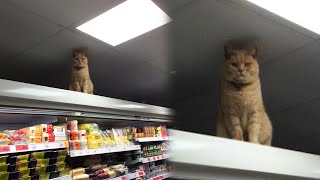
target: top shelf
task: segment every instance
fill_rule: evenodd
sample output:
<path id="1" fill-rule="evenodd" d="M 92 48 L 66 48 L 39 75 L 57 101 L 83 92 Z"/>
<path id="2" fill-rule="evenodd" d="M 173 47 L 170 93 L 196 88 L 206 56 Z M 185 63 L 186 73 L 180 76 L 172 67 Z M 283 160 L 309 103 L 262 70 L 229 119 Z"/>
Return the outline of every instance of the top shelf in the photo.
<path id="1" fill-rule="evenodd" d="M 146 142 L 161 141 L 168 141 L 172 140 L 172 138 L 168 136 L 169 137 L 150 137 L 140 138 L 136 138 L 136 141 L 141 142 Z"/>
<path id="2" fill-rule="evenodd" d="M 169 122 L 173 116 L 173 110 L 163 107 L 139 103 L 122 100 L 100 96 L 88 94 L 66 90 L 30 84 L 6 80 L 0 79 L 0 107 L 1 105 L 0 112 L 6 113 L 39 114 L 82 117 L 94 117 L 98 118 L 131 120 L 138 121 L 165 122 Z"/>
<path id="3" fill-rule="evenodd" d="M 224 179 L 228 180 L 233 179 L 268 179 L 277 180 L 288 179 L 292 180 L 309 179 L 320 179 L 320 156 L 311 154 L 278 148 L 243 142 L 211 136 L 175 130 L 171 130 L 169 133 L 174 136 L 174 140 L 171 144 L 172 150 L 172 154 L 171 162 L 173 162 L 175 167 L 175 176 L 181 179 Z"/>

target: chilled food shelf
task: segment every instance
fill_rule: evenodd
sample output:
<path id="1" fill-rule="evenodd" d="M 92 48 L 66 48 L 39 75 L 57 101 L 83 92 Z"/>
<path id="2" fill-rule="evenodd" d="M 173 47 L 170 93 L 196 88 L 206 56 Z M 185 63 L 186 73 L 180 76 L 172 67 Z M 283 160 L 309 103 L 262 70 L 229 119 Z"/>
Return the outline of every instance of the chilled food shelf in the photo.
<path id="1" fill-rule="evenodd" d="M 161 141 L 167 141 L 172 140 L 172 138 L 168 136 L 166 137 L 150 137 L 140 138 L 136 138 L 136 141 L 141 142 L 146 142 Z"/>
<path id="2" fill-rule="evenodd" d="M 50 143 L 44 143 L 34 144 L 16 145 L 10 145 L 0 146 L 0 154 L 7 154 L 14 153 L 31 151 L 48 150 L 55 149 L 66 148 L 67 147 L 67 143 L 63 142 L 54 142 Z"/>
<path id="3" fill-rule="evenodd" d="M 152 156 L 154 157 L 141 158 L 141 162 L 143 163 L 147 163 L 161 160 L 170 158 L 172 156 L 169 154 L 162 154 L 164 155 Z"/>
<path id="4" fill-rule="evenodd" d="M 157 176 L 149 179 L 147 180 L 161 180 L 166 179 L 173 176 L 173 174 L 174 173 L 170 172 L 168 173 L 167 173 L 160 175 Z"/>
<path id="5" fill-rule="evenodd" d="M 111 180 L 129 180 L 144 176 L 146 174 L 142 171 L 137 171 L 139 172 L 131 173 L 130 173 L 126 175 L 110 179 Z"/>
<path id="6" fill-rule="evenodd" d="M 96 149 L 78 150 L 76 150 L 70 151 L 70 156 L 72 157 L 85 156 L 89 155 L 102 154 L 118 152 L 130 151 L 139 150 L 141 149 L 140 145 L 126 145 L 128 146 L 124 146 L 108 147 Z"/>

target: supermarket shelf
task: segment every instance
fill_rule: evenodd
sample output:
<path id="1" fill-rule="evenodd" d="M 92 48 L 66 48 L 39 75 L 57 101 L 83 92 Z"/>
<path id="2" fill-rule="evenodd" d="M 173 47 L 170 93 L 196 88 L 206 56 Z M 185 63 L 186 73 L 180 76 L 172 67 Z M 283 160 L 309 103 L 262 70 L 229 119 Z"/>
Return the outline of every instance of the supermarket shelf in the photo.
<path id="1" fill-rule="evenodd" d="M 145 158 L 141 158 L 140 162 L 141 161 L 143 163 L 145 163 L 157 161 L 170 158 L 172 156 L 169 154 L 166 154 L 162 155 L 156 156 Z"/>
<path id="2" fill-rule="evenodd" d="M 118 152 L 128 151 L 139 150 L 141 149 L 140 145 L 129 145 L 125 146 L 109 147 L 108 147 L 96 149 L 78 150 L 76 150 L 70 151 L 70 156 L 72 157 L 85 156 L 89 155 L 102 154 Z"/>
<path id="3" fill-rule="evenodd" d="M 149 179 L 147 180 L 161 180 L 166 179 L 173 176 L 173 174 L 174 173 L 170 172 L 168 173 L 167 173 L 160 175 L 157 176 Z"/>
<path id="4" fill-rule="evenodd" d="M 108 180 L 128 180 L 137 178 L 145 175 L 146 174 L 142 171 L 137 171 L 139 172 L 131 173 L 130 173 L 126 175 L 110 179 Z"/>
<path id="5" fill-rule="evenodd" d="M 173 112 L 171 109 L 158 106 L 150 105 L 122 100 L 100 96 L 60 89 L 36 85 L 13 81 L 0 79 L 0 106 L 1 104 L 0 112 L 11 113 L 55 115 L 85 117 L 92 117 L 110 119 L 119 119 L 139 121 L 168 122 L 173 116 Z"/>
<path id="6" fill-rule="evenodd" d="M 146 137 L 144 138 L 136 138 L 136 141 L 141 142 L 146 142 L 161 141 L 168 141 L 173 139 L 170 137 Z"/>
<path id="7" fill-rule="evenodd" d="M 64 177 L 59 177 L 52 179 L 49 180 L 72 180 L 72 177 L 70 176 L 62 176 Z"/>
<path id="8" fill-rule="evenodd" d="M 65 148 L 68 146 L 63 142 L 54 142 L 50 143 L 43 143 L 35 144 L 17 145 L 10 145 L 0 146 L 0 154 L 6 154 L 22 152 L 34 151 L 45 150 L 57 149 L 61 148 Z"/>
<path id="9" fill-rule="evenodd" d="M 320 179 L 320 156 L 311 154 L 278 148 L 265 146 L 244 142 L 237 141 L 205 135 L 175 130 L 170 130 L 169 132 L 174 138 L 171 144 L 172 151 L 170 160 L 175 168 L 174 178 L 179 179 L 219 179 L 230 180 L 234 179 L 241 180 L 263 180 L 267 179 L 278 180 L 288 179 L 292 180 L 311 179 Z"/>

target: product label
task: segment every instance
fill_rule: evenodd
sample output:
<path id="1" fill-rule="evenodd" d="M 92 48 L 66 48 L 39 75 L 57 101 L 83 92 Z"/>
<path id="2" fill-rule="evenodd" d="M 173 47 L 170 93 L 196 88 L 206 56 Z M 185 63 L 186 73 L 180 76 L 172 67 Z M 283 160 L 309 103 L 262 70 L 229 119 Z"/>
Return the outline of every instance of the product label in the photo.
<path id="1" fill-rule="evenodd" d="M 16 145 L 16 151 L 20 151 L 27 150 L 29 149 L 28 145 Z"/>
<path id="2" fill-rule="evenodd" d="M 8 146 L 0 146 L 0 152 L 9 152 L 10 151 L 10 147 Z"/>

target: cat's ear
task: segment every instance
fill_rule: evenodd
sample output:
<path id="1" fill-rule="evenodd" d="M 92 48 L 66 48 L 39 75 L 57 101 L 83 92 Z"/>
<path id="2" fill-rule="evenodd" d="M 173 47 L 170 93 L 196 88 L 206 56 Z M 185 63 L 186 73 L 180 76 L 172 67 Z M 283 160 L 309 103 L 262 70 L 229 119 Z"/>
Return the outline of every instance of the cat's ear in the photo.
<path id="1" fill-rule="evenodd" d="M 257 48 L 255 47 L 251 48 L 250 48 L 246 50 L 246 54 L 251 56 L 256 59 L 257 57 Z"/>
<path id="2" fill-rule="evenodd" d="M 81 53 L 86 57 L 88 57 L 88 52 L 89 51 L 85 50 Z"/>
<path id="3" fill-rule="evenodd" d="M 225 60 L 228 60 L 231 56 L 235 54 L 234 50 L 233 50 L 231 45 L 230 44 L 226 44 L 224 47 L 224 50 Z"/>
<path id="4" fill-rule="evenodd" d="M 79 52 L 73 51 L 72 52 L 72 56 L 75 57 L 78 53 Z"/>

